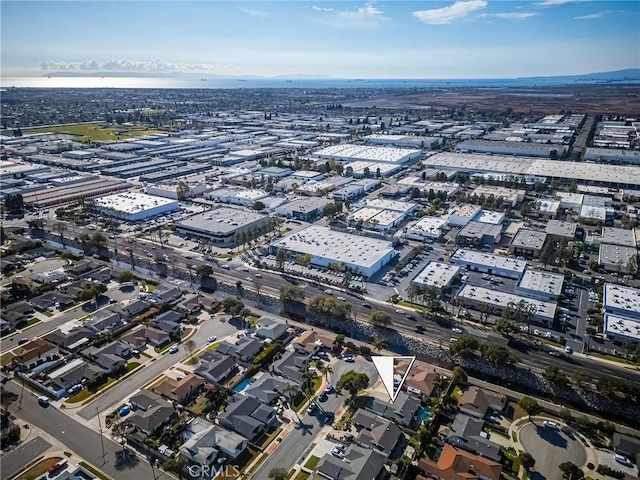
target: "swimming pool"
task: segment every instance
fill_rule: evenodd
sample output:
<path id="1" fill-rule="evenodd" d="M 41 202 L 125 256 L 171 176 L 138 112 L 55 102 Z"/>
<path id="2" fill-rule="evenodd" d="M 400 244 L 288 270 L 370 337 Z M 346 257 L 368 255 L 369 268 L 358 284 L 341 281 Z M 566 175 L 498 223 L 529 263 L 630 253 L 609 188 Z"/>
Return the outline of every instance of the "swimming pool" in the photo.
<path id="1" fill-rule="evenodd" d="M 429 420 L 431 415 L 431 408 L 429 407 L 423 407 L 419 409 L 419 414 L 420 423 L 424 422 Z"/>
<path id="2" fill-rule="evenodd" d="M 244 379 L 244 380 L 239 383 L 239 384 L 235 386 L 233 390 L 238 393 L 241 392 L 247 388 L 251 385 L 251 380 L 249 379 Z"/>

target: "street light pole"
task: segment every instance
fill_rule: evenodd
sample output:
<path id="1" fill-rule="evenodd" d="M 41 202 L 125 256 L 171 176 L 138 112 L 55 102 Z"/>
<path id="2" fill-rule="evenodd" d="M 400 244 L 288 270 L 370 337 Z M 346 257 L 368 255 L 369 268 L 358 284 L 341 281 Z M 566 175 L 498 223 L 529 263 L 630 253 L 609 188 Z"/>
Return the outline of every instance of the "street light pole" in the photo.
<path id="1" fill-rule="evenodd" d="M 101 439 L 102 459 L 103 465 L 106 463 L 105 458 L 106 456 L 104 448 L 104 444 L 103 431 L 101 424 L 100 418 L 100 414 L 97 406 L 96 408 L 96 412 L 98 420 L 99 425 L 100 439 Z"/>

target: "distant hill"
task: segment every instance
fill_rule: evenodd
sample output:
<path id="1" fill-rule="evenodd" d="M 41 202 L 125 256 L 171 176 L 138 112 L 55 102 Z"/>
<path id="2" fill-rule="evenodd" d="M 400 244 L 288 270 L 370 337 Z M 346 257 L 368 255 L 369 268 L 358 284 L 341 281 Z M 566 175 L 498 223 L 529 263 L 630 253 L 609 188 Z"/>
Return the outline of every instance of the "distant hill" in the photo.
<path id="1" fill-rule="evenodd" d="M 587 74 L 556 76 L 550 76 L 528 77 L 521 78 L 518 80 L 538 80 L 551 81 L 574 82 L 603 82 L 636 81 L 640 81 L 640 68 L 630 68 L 616 71 L 591 73 Z"/>

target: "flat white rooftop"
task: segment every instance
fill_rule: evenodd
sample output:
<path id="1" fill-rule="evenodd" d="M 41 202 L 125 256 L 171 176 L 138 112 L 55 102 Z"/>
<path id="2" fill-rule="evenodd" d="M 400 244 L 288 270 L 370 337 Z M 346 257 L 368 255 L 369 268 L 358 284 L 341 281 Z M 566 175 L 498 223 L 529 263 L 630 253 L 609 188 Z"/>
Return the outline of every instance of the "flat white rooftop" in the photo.
<path id="1" fill-rule="evenodd" d="M 547 236 L 545 232 L 520 228 L 510 244 L 514 247 L 519 247 L 536 250 L 540 250 L 543 246 Z"/>
<path id="2" fill-rule="evenodd" d="M 482 303 L 502 309 L 506 308 L 510 302 L 518 303 L 523 300 L 528 303 L 536 306 L 537 310 L 534 315 L 541 318 L 549 319 L 553 319 L 555 315 L 556 303 L 532 299 L 527 297 L 471 285 L 467 284 L 463 288 L 459 293 L 459 297 L 466 298 L 475 303 Z"/>
<path id="3" fill-rule="evenodd" d="M 391 242 L 335 231 L 330 228 L 312 225 L 298 232 L 288 235 L 272 244 L 274 248 L 282 247 L 290 251 L 310 254 L 314 256 L 328 259 L 333 262 L 351 264 L 371 268 L 388 255 L 395 253 Z"/>
<path id="4" fill-rule="evenodd" d="M 461 204 L 459 205 L 455 205 L 451 207 L 448 213 L 455 216 L 467 218 L 473 218 L 481 211 L 481 207 L 477 205 L 467 204 Z"/>
<path id="5" fill-rule="evenodd" d="M 349 159 L 391 163 L 403 163 L 419 156 L 423 153 L 418 149 L 412 149 L 389 147 L 382 147 L 362 145 L 343 144 L 341 145 L 333 145 L 317 151 L 313 155 L 317 157 L 328 158 L 333 157 L 341 159 Z"/>
<path id="6" fill-rule="evenodd" d="M 373 199 L 369 199 L 366 201 L 366 205 L 371 208 L 374 208 L 382 210 L 388 210 L 405 213 L 406 214 L 417 208 L 417 204 L 415 203 L 398 201 L 378 198 Z"/>
<path id="7" fill-rule="evenodd" d="M 603 227 L 602 232 L 601 238 L 601 242 L 604 243 L 624 246 L 631 247 L 636 247 L 636 240 L 635 235 L 633 230 L 629 230 L 625 229 L 610 227 Z"/>
<path id="8" fill-rule="evenodd" d="M 226 234 L 242 227 L 267 218 L 267 216 L 258 213 L 237 209 L 223 207 L 192 216 L 178 223 L 178 227 L 186 228 L 214 234 Z"/>
<path id="9" fill-rule="evenodd" d="M 604 288 L 603 303 L 606 310 L 613 309 L 620 311 L 624 311 L 629 316 L 640 318 L 640 290 L 635 288 L 617 285 L 609 283 L 605 283 Z"/>
<path id="10" fill-rule="evenodd" d="M 557 220 L 552 219 L 548 221 L 545 228 L 545 232 L 549 235 L 556 236 L 571 238 L 575 238 L 576 230 L 578 225 L 575 223 Z"/>
<path id="11" fill-rule="evenodd" d="M 524 273 L 519 282 L 517 288 L 539 292 L 552 296 L 557 296 L 561 294 L 564 280 L 564 276 L 562 274 L 558 274 L 537 270 L 531 270 L 527 269 Z"/>
<path id="12" fill-rule="evenodd" d="M 440 288 L 440 287 L 449 285 L 453 278 L 460 270 L 459 266 L 437 262 L 429 262 L 416 276 L 413 280 L 413 283 L 425 286 L 434 286 Z"/>
<path id="13" fill-rule="evenodd" d="M 490 211 L 486 210 L 482 210 L 480 216 L 476 220 L 477 222 L 489 224 L 494 225 L 500 225 L 505 218 L 505 214 L 502 212 Z"/>
<path id="14" fill-rule="evenodd" d="M 472 264 L 479 265 L 490 268 L 519 273 L 523 273 L 526 268 L 527 262 L 509 257 L 474 251 L 466 249 L 458 249 L 451 257 L 451 262 L 459 264 Z"/>
<path id="15" fill-rule="evenodd" d="M 604 330 L 607 335 L 616 336 L 628 337 L 629 339 L 637 342 L 640 341 L 640 320 L 615 314 L 607 313 L 604 319 Z"/>
<path id="16" fill-rule="evenodd" d="M 95 205 L 99 208 L 109 209 L 129 214 L 134 214 L 155 208 L 164 206 L 168 207 L 172 206 L 178 209 L 178 202 L 172 199 L 135 192 L 127 192 L 102 197 L 95 199 Z"/>
<path id="17" fill-rule="evenodd" d="M 421 232 L 430 236 L 439 235 L 442 233 L 442 229 L 448 222 L 444 219 L 436 217 L 422 217 L 419 221 L 409 228 L 409 231 L 413 232 L 416 234 L 421 234 Z"/>

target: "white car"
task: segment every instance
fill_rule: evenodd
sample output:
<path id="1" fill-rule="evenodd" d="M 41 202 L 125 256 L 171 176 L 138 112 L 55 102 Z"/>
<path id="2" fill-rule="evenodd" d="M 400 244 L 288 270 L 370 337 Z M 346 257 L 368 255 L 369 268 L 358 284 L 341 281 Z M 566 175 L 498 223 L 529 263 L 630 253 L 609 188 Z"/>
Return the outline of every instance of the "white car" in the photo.
<path id="1" fill-rule="evenodd" d="M 328 289 L 326 289 L 325 288 L 324 293 L 328 295 L 332 295 L 333 291 L 332 293 L 332 290 Z"/>
<path id="2" fill-rule="evenodd" d="M 626 457 L 622 455 L 618 454 L 615 454 L 614 457 L 615 461 L 619 463 L 628 467 L 630 467 L 632 466 L 632 462 Z"/>
<path id="3" fill-rule="evenodd" d="M 455 333 L 462 334 L 463 332 L 464 331 L 460 328 L 458 327 L 454 327 L 450 330 Z"/>
<path id="4" fill-rule="evenodd" d="M 208 342 L 211 343 L 215 342 L 217 339 L 217 337 L 215 336 L 211 336 L 208 338 Z"/>
<path id="5" fill-rule="evenodd" d="M 396 308 L 395 313 L 401 314 L 405 314 L 405 312 L 401 309 L 397 309 Z"/>
<path id="6" fill-rule="evenodd" d="M 174 354 L 178 352 L 179 350 L 178 346 L 174 346 L 170 348 L 169 351 L 170 354 Z"/>
<path id="7" fill-rule="evenodd" d="M 343 452 L 335 447 L 331 449 L 331 454 L 338 458 L 344 458 L 344 452 Z"/>
<path id="8" fill-rule="evenodd" d="M 454 337 L 451 337 L 450 339 L 450 343 L 454 343 L 458 341 L 458 339 Z"/>
<path id="9" fill-rule="evenodd" d="M 558 428 L 558 426 L 556 422 L 546 420 L 544 421 L 543 422 L 543 426 L 549 428 L 557 430 Z"/>
<path id="10" fill-rule="evenodd" d="M 342 301 L 346 301 L 346 298 L 342 296 L 338 296 L 337 298 L 336 296 L 337 300 Z"/>

